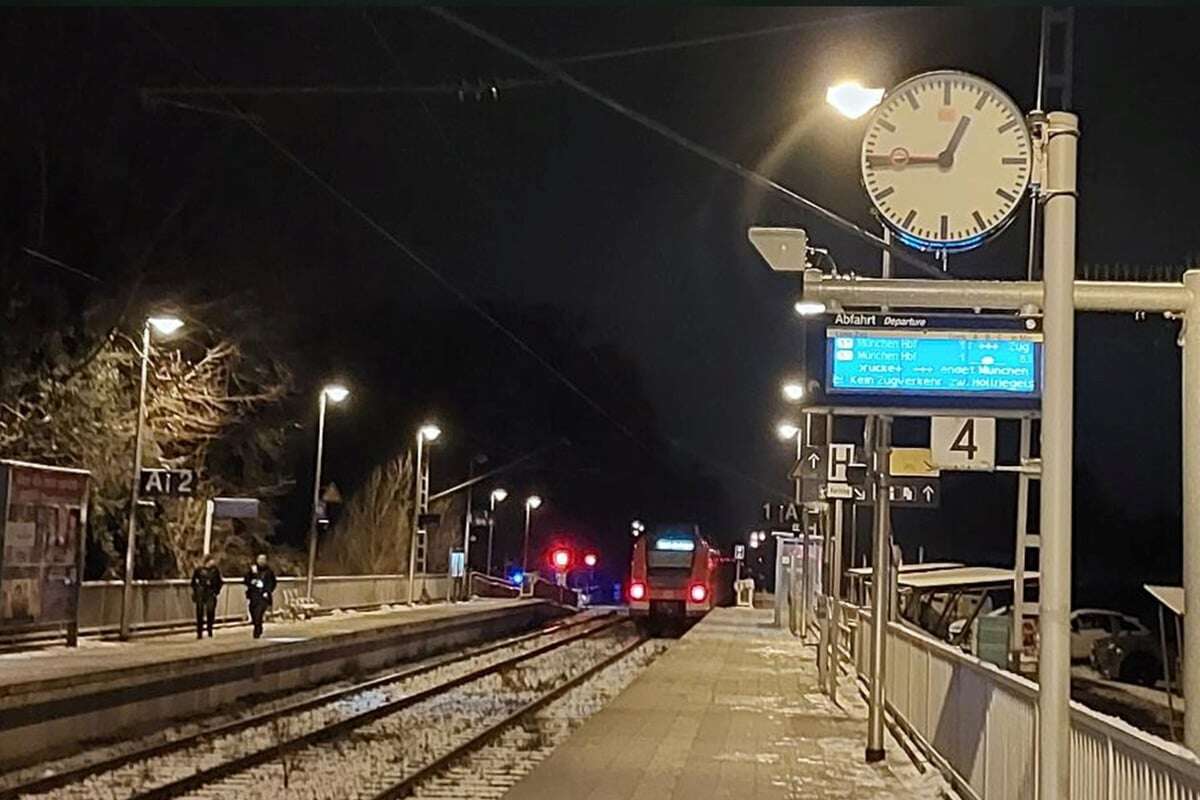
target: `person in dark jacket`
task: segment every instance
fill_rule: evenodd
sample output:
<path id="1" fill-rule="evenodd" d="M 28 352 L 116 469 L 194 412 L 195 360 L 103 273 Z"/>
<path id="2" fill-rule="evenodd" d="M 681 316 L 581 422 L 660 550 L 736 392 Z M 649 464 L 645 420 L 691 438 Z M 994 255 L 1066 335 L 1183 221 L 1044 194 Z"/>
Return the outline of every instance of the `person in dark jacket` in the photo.
<path id="1" fill-rule="evenodd" d="M 213 637 L 213 628 L 218 597 L 223 585 L 223 579 L 214 558 L 208 556 L 203 565 L 194 570 L 191 580 L 192 598 L 195 605 L 197 638 L 202 638 L 206 627 L 209 638 Z"/>
<path id="2" fill-rule="evenodd" d="M 268 564 L 266 554 L 259 554 L 244 579 L 251 618 L 253 623 L 253 638 L 261 638 L 263 630 L 263 619 L 266 612 L 271 606 L 273 601 L 273 593 L 276 587 L 276 576 Z"/>

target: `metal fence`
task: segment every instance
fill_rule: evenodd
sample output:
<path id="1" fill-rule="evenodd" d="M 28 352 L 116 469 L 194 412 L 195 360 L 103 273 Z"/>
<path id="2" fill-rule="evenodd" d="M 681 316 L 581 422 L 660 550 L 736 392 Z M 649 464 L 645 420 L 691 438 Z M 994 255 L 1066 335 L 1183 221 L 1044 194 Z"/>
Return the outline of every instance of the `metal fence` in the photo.
<path id="1" fill-rule="evenodd" d="M 982 661 L 900 623 L 891 623 L 888 630 L 885 686 L 888 703 L 898 720 L 942 766 L 952 772 L 961 793 L 979 800 L 1037 800 L 1036 757 L 1038 687 L 1035 683 Z M 1072 800 L 1200 800 L 1200 760 L 1188 750 L 1073 702 L 1071 708 Z M 861 676 L 865 676 L 869 657 L 869 612 L 854 605 L 841 604 L 846 626 L 840 633 L 839 646 Z"/>
<path id="2" fill-rule="evenodd" d="M 407 602 L 408 578 L 402 575 L 316 576 L 312 593 L 322 608 L 352 609 Z M 132 626 L 136 629 L 167 628 L 195 622 L 195 613 L 189 581 L 184 579 L 134 581 L 132 605 Z M 119 626 L 121 608 L 122 582 L 118 581 L 89 581 L 82 584 L 79 624 L 82 632 L 105 631 Z M 248 618 L 244 589 L 239 576 L 231 576 L 218 598 L 217 617 L 225 621 Z M 426 575 L 423 581 L 426 595 L 433 600 L 445 600 L 449 595 L 450 581 L 446 574 Z M 276 608 L 282 607 L 286 592 L 304 595 L 304 577 L 280 577 L 276 591 Z M 422 580 L 418 575 L 418 587 Z"/>

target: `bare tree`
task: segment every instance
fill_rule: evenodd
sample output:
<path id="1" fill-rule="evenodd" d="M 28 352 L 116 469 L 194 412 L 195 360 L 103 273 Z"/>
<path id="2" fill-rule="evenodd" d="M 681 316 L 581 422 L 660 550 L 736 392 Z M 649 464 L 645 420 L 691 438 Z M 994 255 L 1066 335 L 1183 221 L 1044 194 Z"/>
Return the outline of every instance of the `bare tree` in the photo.
<path id="1" fill-rule="evenodd" d="M 400 574 L 408 572 L 412 531 L 414 495 L 413 454 L 410 450 L 376 467 L 347 504 L 322 554 L 322 562 L 324 570 L 346 574 Z M 463 492 L 430 503 L 430 512 L 441 515 L 440 523 L 428 531 L 427 571 L 447 572 L 450 548 L 460 546 L 465 502 Z"/>
<path id="2" fill-rule="evenodd" d="M 281 493 L 290 485 L 265 451 L 283 448 L 282 427 L 262 424 L 259 415 L 279 404 L 291 388 L 291 376 L 281 364 L 249 366 L 235 342 L 223 338 L 207 345 L 191 341 L 179 349 L 154 351 L 148 380 L 146 434 L 141 463 L 147 467 L 201 467 L 197 497 L 186 500 L 168 500 L 145 512 L 145 535 L 140 539 L 138 561 L 142 578 L 186 574 L 200 558 L 204 501 L 211 496 L 235 492 L 268 499 Z M 56 465 L 83 467 L 93 472 L 94 502 L 89 526 L 93 545 L 108 555 L 106 574 L 115 575 L 124 538 L 124 518 L 128 508 L 140 354 L 134 342 L 114 332 L 88 361 L 64 376 L 50 371 L 34 376 L 10 397 L 0 397 L 0 455 Z M 241 558 L 259 542 L 223 542 Z M 244 527 L 239 533 L 253 539 L 270 531 Z M 220 469 L 204 469 L 213 460 L 220 461 Z"/>

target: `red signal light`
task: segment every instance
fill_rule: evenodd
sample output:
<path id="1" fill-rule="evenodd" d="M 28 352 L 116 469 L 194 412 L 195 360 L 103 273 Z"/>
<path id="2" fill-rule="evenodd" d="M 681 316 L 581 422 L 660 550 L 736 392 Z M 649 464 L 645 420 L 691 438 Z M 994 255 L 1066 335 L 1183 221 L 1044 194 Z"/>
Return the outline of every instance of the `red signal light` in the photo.
<path id="1" fill-rule="evenodd" d="M 571 560 L 571 552 L 565 549 L 557 549 L 553 551 L 551 558 L 553 566 L 559 570 L 565 570 L 569 567 Z"/>
<path id="2" fill-rule="evenodd" d="M 596 554 L 592 553 L 587 553 L 584 557 L 584 562 L 587 567 L 592 567 L 596 566 L 598 560 Z"/>
<path id="3" fill-rule="evenodd" d="M 646 588 L 645 583 L 635 582 L 630 585 L 629 592 L 630 597 L 632 600 L 639 601 L 645 598 L 646 594 Z"/>
<path id="4" fill-rule="evenodd" d="M 702 584 L 693 584 L 690 588 L 689 595 L 692 602 L 697 603 L 703 603 L 707 597 L 708 592 L 706 586 Z"/>

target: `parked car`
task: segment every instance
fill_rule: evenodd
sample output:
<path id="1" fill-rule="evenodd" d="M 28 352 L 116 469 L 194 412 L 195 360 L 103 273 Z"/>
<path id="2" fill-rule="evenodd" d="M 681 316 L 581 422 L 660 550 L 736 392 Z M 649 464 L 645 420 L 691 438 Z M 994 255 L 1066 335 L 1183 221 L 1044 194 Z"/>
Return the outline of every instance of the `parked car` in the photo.
<path id="1" fill-rule="evenodd" d="M 1090 660 L 1096 643 L 1105 638 L 1122 634 L 1130 634 L 1154 638 L 1149 630 L 1137 618 L 1114 611 L 1102 609 L 1079 609 L 1071 613 L 1071 656 L 1073 660 Z"/>
<path id="2" fill-rule="evenodd" d="M 1095 645 L 1090 660 L 1094 669 L 1107 679 L 1153 686 L 1164 677 L 1160 639 L 1155 633 L 1145 630 L 1123 632 L 1101 639 Z M 1172 637 L 1167 637 L 1168 657 L 1172 662 L 1174 675 L 1178 668 L 1177 647 Z"/>

